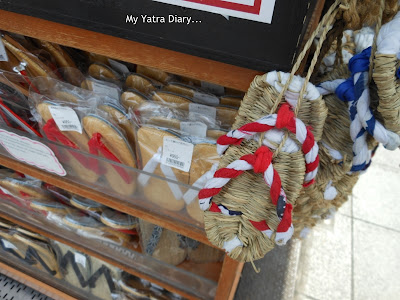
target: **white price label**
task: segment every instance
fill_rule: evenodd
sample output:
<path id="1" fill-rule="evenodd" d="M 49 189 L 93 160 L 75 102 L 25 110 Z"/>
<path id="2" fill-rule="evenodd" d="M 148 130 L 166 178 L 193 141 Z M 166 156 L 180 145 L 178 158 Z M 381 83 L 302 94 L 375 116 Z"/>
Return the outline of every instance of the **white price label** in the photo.
<path id="1" fill-rule="evenodd" d="M 86 262 L 87 260 L 85 256 L 81 254 L 76 252 L 75 255 L 75 262 L 79 264 L 84 268 L 86 268 Z"/>
<path id="2" fill-rule="evenodd" d="M 12 249 L 18 250 L 17 249 L 17 247 L 15 245 L 4 239 L 2 239 L 3 244 L 5 248 Z"/>
<path id="3" fill-rule="evenodd" d="M 205 90 L 213 94 L 221 96 L 225 93 L 225 90 L 223 86 L 217 85 L 212 83 L 201 81 L 201 87 Z"/>
<path id="4" fill-rule="evenodd" d="M 58 127 L 61 131 L 74 131 L 78 132 L 82 134 L 82 127 L 79 119 L 76 113 L 72 108 L 64 106 L 57 106 L 53 105 L 55 106 L 49 106 L 49 110 L 54 120 Z"/>
<path id="5" fill-rule="evenodd" d="M 188 134 L 195 136 L 202 137 L 206 137 L 207 129 L 207 125 L 203 124 L 205 123 L 197 122 L 181 122 L 180 125 L 180 130 Z"/>
<path id="6" fill-rule="evenodd" d="M 211 105 L 215 106 L 219 105 L 219 98 L 214 95 L 203 93 L 196 91 L 194 93 L 193 99 L 197 102 L 201 104 L 207 105 Z"/>
<path id="7" fill-rule="evenodd" d="M 8 56 L 5 48 L 1 38 L 0 39 L 0 61 L 8 61 Z"/>
<path id="8" fill-rule="evenodd" d="M 190 103 L 189 106 L 189 118 L 192 120 L 197 120 L 198 118 L 198 114 L 209 117 L 212 120 L 210 121 L 215 121 L 216 119 L 216 108 L 200 104 L 192 103 Z"/>
<path id="9" fill-rule="evenodd" d="M 110 63 L 111 67 L 119 73 L 125 75 L 129 74 L 130 72 L 127 66 L 119 62 L 112 59 L 108 59 L 109 63 Z"/>
<path id="10" fill-rule="evenodd" d="M 103 95 L 107 96 L 113 99 L 119 100 L 119 91 L 117 87 L 114 87 L 110 86 L 97 82 L 92 81 L 92 86 L 93 92 Z"/>
<path id="11" fill-rule="evenodd" d="M 15 134 L 2 129 L 0 129 L 0 143 L 10 155 L 17 159 L 26 163 L 48 171 L 56 174 L 60 176 L 64 176 L 67 174 L 65 170 L 58 160 L 53 151 L 47 146 L 37 141 L 30 139 L 26 137 Z"/>
<path id="12" fill-rule="evenodd" d="M 163 150 L 161 159 L 161 163 L 168 166 L 187 172 L 190 170 L 193 152 L 193 148 L 194 148 L 193 144 L 185 142 L 175 138 L 169 137 L 164 137 L 163 142 Z"/>

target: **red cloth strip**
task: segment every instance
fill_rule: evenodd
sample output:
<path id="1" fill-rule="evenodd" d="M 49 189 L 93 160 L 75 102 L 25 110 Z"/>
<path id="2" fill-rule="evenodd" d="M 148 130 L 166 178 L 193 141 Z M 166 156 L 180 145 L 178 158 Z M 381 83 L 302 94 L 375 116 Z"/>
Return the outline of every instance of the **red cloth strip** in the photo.
<path id="1" fill-rule="evenodd" d="M 265 220 L 257 222 L 255 221 L 249 220 L 250 222 L 257 230 L 262 231 L 269 230 L 270 228 L 267 224 Z"/>
<path id="2" fill-rule="evenodd" d="M 115 162 L 121 163 L 121 162 L 105 145 L 101 140 L 103 136 L 99 133 L 94 133 L 88 143 L 90 152 L 91 154 L 98 155 L 99 152 L 106 158 Z M 123 167 L 115 165 L 111 165 L 115 169 L 125 182 L 125 183 L 129 184 L 133 181 L 131 177 L 128 173 Z"/>
<path id="3" fill-rule="evenodd" d="M 286 207 L 282 219 L 278 225 L 277 230 L 277 232 L 287 232 L 290 227 L 292 223 L 292 211 L 293 207 L 292 204 L 288 203 L 287 202 Z"/>

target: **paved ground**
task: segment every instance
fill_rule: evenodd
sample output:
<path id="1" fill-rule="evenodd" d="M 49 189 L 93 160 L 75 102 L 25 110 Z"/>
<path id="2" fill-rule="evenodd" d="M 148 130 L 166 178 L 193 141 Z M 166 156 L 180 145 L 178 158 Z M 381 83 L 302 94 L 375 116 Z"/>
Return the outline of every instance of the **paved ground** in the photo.
<path id="1" fill-rule="evenodd" d="M 360 179 L 353 191 L 353 195 L 349 200 L 338 212 L 333 219 L 327 220 L 317 226 L 303 242 L 293 241 L 290 245 L 274 250 L 256 264 L 261 270 L 261 274 L 256 274 L 250 264 L 246 264 L 235 299 L 242 300 L 286 299 L 307 300 L 341 300 L 345 299 L 358 300 L 385 300 L 400 299 L 400 204 L 400 150 L 390 152 L 380 147 L 374 157 L 372 166 Z"/>

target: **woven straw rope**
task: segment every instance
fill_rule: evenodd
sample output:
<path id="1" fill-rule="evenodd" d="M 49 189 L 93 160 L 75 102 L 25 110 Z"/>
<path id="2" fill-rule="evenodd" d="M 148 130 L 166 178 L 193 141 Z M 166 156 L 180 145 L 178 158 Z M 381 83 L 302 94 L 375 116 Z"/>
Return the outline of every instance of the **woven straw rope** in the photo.
<path id="1" fill-rule="evenodd" d="M 229 216 L 205 211 L 205 226 L 208 238 L 215 245 L 222 248 L 225 242 L 230 240 L 237 236 L 243 245 L 232 250 L 229 254 L 232 258 L 242 261 L 251 261 L 261 258 L 274 247 L 274 235 L 269 239 L 263 234 L 252 226 L 248 220 L 266 220 L 269 227 L 275 230 L 279 222 L 276 213 L 276 208 L 270 201 L 269 190 L 264 181 L 262 175 L 251 172 L 244 172 L 239 178 L 232 180 L 222 189 L 221 193 L 213 198 L 213 203 L 225 205 L 228 209 L 242 212 L 242 216 Z M 295 73 L 317 33 L 325 25 L 332 23 L 337 12 L 340 1 L 336 1 L 332 7 L 325 16 L 317 29 L 305 46 L 303 52 L 299 54 L 298 61 L 294 66 L 289 78 L 280 92 L 266 82 L 266 75 L 255 77 L 243 101 L 233 128 L 238 128 L 247 123 L 255 121 L 261 117 L 276 112 L 283 96 L 288 89 Z M 305 166 L 304 155 L 300 150 L 293 153 L 287 153 L 281 150 L 286 140 L 286 136 L 274 152 L 274 167 L 281 177 L 282 185 L 288 198 L 288 202 L 294 204 L 301 190 L 305 172 Z M 326 108 L 321 98 L 311 101 L 303 98 L 310 78 L 318 57 L 320 47 L 330 27 L 326 25 L 321 40 L 313 59 L 308 73 L 302 86 L 295 111 L 297 117 L 307 124 L 312 126 L 316 141 L 321 137 L 323 126 L 327 112 Z M 230 163 L 236 160 L 244 154 L 253 153 L 258 149 L 259 145 L 256 141 L 243 141 L 240 147 L 231 146 L 222 158 L 219 167 L 225 167 Z M 295 139 L 291 133 L 286 133 L 290 138 Z"/>

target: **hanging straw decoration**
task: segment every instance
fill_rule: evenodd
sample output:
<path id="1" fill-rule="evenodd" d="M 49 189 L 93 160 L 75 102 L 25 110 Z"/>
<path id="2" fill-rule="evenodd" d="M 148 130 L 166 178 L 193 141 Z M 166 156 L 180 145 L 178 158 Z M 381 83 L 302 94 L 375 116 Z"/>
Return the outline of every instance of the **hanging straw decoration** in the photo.
<path id="1" fill-rule="evenodd" d="M 261 258 L 277 244 L 284 245 L 293 234 L 292 209 L 301 191 L 313 185 L 319 162 L 317 141 L 321 138 L 324 124 L 327 113 L 327 109 L 318 91 L 309 81 L 317 61 L 322 44 L 340 9 L 338 0 L 333 4 L 304 48 L 290 74 L 275 71 L 255 78 L 244 98 L 234 125 L 236 129 L 217 140 L 219 152 L 223 154 L 218 171 L 199 193 L 200 206 L 205 210 L 205 227 L 209 240 L 216 246 L 225 249 L 230 257 L 240 261 L 251 261 Z M 302 78 L 294 75 L 317 34 L 323 26 L 324 29 L 306 77 Z M 281 103 L 283 95 L 285 102 Z"/>
<path id="2" fill-rule="evenodd" d="M 374 62 L 374 67 L 373 78 L 376 84 L 378 90 L 378 94 L 380 99 L 378 109 L 386 128 L 400 135 L 400 11 L 392 21 L 382 26 L 382 27 L 377 38 L 377 50 Z"/>

